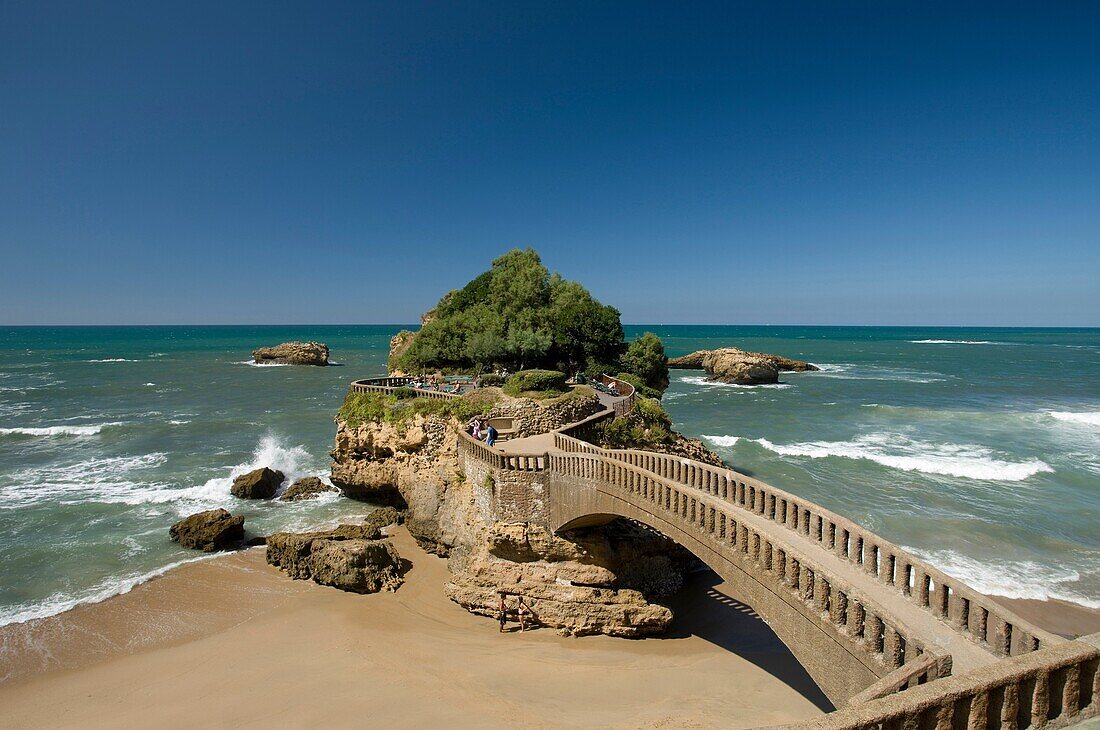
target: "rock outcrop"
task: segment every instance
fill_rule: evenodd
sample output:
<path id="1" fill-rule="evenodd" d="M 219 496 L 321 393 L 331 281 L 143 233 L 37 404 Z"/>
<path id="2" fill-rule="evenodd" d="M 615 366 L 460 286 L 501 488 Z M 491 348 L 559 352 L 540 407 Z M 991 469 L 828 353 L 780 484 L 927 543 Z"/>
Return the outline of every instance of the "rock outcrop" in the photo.
<path id="1" fill-rule="evenodd" d="M 267 562 L 280 568 L 296 579 L 311 579 L 320 584 L 360 593 L 372 593 L 383 589 L 394 590 L 402 583 L 399 555 L 390 542 L 381 538 L 380 528 L 400 519 L 401 515 L 391 508 L 384 508 L 371 513 L 362 525 L 345 524 L 331 530 L 302 533 L 279 532 L 268 537 L 266 557 Z"/>
<path id="2" fill-rule="evenodd" d="M 231 493 L 237 497 L 247 499 L 270 499 L 274 497 L 285 476 L 281 471 L 273 470 L 267 467 L 263 467 L 234 478 L 231 488 Z"/>
<path id="3" fill-rule="evenodd" d="M 296 481 L 290 486 L 286 490 L 280 497 L 280 501 L 296 501 L 313 499 L 326 492 L 336 491 L 335 488 L 325 484 L 319 477 L 306 477 Z"/>
<path id="4" fill-rule="evenodd" d="M 270 347 L 264 347 L 254 350 L 252 354 L 255 363 L 279 363 L 297 365 L 305 365 L 324 366 L 329 364 L 329 349 L 327 345 L 317 342 L 305 342 L 293 341 Z"/>
<path id="5" fill-rule="evenodd" d="M 226 509 L 216 509 L 190 515 L 171 526 L 169 532 L 170 538 L 185 548 L 196 549 L 206 552 L 235 548 L 240 545 L 244 537 L 244 517 L 231 515 Z"/>
<path id="6" fill-rule="evenodd" d="M 785 371 L 815 371 L 820 369 L 810 363 L 768 353 L 759 353 L 744 351 L 737 348 L 721 348 L 714 350 L 703 350 L 694 352 L 684 356 L 670 359 L 668 365 L 669 369 L 705 369 L 710 380 L 740 384 L 762 384 L 778 382 L 778 373 Z"/>
<path id="7" fill-rule="evenodd" d="M 521 594 L 541 624 L 555 628 L 563 635 L 603 634 L 631 638 L 663 633 L 673 617 L 669 609 L 646 599 L 670 594 L 681 588 L 683 569 L 694 559 L 670 540 L 620 520 L 606 527 L 574 531 L 568 541 L 530 523 L 496 523 L 487 530 L 482 547 L 472 555 L 465 570 L 455 575 L 446 587 L 447 596 L 473 613 L 496 617 L 500 591 Z"/>

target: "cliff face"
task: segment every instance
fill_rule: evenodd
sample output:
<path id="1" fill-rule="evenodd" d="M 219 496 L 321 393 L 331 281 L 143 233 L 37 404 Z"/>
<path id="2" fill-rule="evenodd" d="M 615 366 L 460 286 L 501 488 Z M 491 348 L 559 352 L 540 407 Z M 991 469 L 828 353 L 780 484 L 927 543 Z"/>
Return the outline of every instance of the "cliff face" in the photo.
<path id="1" fill-rule="evenodd" d="M 636 637 L 664 632 L 672 616 L 670 610 L 649 600 L 678 590 L 685 567 L 694 562 L 692 556 L 661 535 L 622 521 L 557 536 L 524 519 L 525 507 L 491 498 L 494 489 L 485 475 L 465 474 L 457 451 L 458 429 L 465 425 L 450 417 L 416 415 L 401 424 L 369 422 L 354 426 L 339 422 L 332 458 L 332 481 L 350 497 L 407 507 L 406 526 L 424 549 L 447 558 L 453 577 L 446 587 L 449 598 L 475 613 L 496 617 L 500 590 L 522 594 L 541 623 L 565 634 L 597 634 Z M 545 430 L 562 426 L 599 409 L 584 397 L 545 406 L 528 399 L 507 399 L 495 406 L 490 416 L 511 415 L 526 428 Z"/>

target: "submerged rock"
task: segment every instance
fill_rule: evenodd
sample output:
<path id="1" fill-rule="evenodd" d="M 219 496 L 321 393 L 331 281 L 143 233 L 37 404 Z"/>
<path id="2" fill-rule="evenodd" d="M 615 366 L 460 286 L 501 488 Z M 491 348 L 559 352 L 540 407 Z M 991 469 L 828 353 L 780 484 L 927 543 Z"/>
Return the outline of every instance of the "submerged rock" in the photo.
<path id="1" fill-rule="evenodd" d="M 244 517 L 231 515 L 226 509 L 217 509 L 193 514 L 172 525 L 169 531 L 170 538 L 184 547 L 209 552 L 237 547 L 244 538 Z"/>
<path id="2" fill-rule="evenodd" d="M 252 351 L 253 358 L 255 363 L 278 363 L 298 365 L 308 365 L 323 366 L 328 365 L 329 349 L 327 345 L 315 341 L 305 342 L 293 341 L 270 347 L 263 347 Z"/>
<path id="3" fill-rule="evenodd" d="M 274 470 L 267 467 L 261 468 L 234 478 L 230 493 L 237 497 L 247 499 L 272 499 L 286 476 L 280 471 Z"/>
<path id="4" fill-rule="evenodd" d="M 338 490 L 326 484 L 317 477 L 305 477 L 294 482 L 284 493 L 280 498 L 281 501 L 295 501 L 313 499 L 324 493 Z"/>

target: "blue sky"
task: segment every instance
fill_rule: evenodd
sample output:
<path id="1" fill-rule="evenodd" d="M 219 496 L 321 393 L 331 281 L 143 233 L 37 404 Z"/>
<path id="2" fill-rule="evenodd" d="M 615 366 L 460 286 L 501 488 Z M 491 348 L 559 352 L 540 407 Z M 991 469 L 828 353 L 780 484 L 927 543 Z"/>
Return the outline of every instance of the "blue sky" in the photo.
<path id="1" fill-rule="evenodd" d="M 0 13 L 0 323 L 406 323 L 512 246 L 534 246 L 551 268 L 582 282 L 631 322 L 1097 326 L 1100 315 L 1100 3 L 1075 3 L 469 3 L 65 3 L 7 0 Z"/>

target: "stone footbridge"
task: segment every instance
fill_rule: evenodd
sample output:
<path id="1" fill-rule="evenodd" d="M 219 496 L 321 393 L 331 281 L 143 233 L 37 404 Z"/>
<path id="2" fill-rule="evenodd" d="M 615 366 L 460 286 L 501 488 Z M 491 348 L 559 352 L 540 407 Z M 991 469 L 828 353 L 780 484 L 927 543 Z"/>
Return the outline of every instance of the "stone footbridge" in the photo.
<path id="1" fill-rule="evenodd" d="M 670 455 L 640 450 L 604 450 L 587 442 L 600 422 L 627 412 L 611 402 L 605 411 L 511 450 L 492 449 L 464 433 L 460 435 L 459 458 L 468 480 L 477 487 L 485 519 L 538 522 L 557 532 L 627 518 L 654 528 L 688 549 L 722 577 L 771 626 L 839 710 L 812 724 L 819 727 L 984 728 L 1062 727 L 1100 713 L 1100 634 L 1069 641 L 1036 627 L 988 597 L 841 515 L 737 472 Z M 634 396 L 624 388 L 619 404 Z"/>

